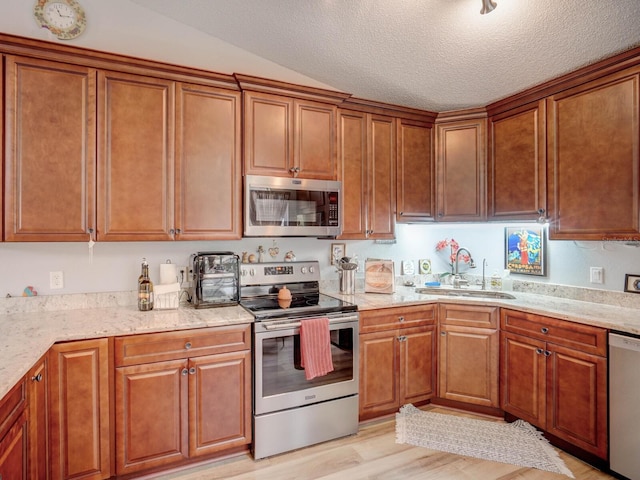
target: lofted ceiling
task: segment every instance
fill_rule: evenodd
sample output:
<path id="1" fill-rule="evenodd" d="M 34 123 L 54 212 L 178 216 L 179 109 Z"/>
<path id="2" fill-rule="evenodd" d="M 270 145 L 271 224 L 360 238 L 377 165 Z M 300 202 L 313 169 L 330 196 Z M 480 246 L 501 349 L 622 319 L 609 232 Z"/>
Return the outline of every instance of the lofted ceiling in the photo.
<path id="1" fill-rule="evenodd" d="M 365 99 L 435 111 L 483 106 L 583 66 L 640 44 L 640 0 L 496 0 L 497 8 L 489 14 L 480 15 L 482 0 L 131 0 L 138 4 L 331 87 Z"/>

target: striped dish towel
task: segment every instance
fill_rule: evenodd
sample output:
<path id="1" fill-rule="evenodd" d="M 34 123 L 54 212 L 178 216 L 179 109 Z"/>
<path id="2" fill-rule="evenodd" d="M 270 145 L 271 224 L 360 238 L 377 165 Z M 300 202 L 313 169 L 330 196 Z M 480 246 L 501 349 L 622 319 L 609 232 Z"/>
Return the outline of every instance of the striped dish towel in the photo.
<path id="1" fill-rule="evenodd" d="M 316 377 L 325 375 L 334 370 L 332 360 L 329 327 L 329 320 L 327 317 L 302 320 L 300 330 L 301 360 L 301 366 L 305 368 L 305 374 L 307 381 Z"/>

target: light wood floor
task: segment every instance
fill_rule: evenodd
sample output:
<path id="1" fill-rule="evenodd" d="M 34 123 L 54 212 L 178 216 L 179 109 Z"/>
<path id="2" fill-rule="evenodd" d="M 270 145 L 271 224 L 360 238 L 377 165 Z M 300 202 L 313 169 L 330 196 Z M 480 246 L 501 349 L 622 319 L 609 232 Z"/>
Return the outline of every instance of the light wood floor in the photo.
<path id="1" fill-rule="evenodd" d="M 145 477 L 156 480 L 212 480 L 216 479 L 235 480 L 362 480 L 366 479 L 395 480 L 419 479 L 424 480 L 505 480 L 509 479 L 528 480 L 565 480 L 569 477 L 533 469 L 466 457 L 395 443 L 395 419 L 391 417 L 384 420 L 361 425 L 358 434 L 257 461 L 247 454 L 170 473 Z M 561 451 L 560 455 L 577 480 L 614 479 L 608 475 Z M 474 416 L 439 407 L 425 407 L 430 410 L 457 415 Z"/>

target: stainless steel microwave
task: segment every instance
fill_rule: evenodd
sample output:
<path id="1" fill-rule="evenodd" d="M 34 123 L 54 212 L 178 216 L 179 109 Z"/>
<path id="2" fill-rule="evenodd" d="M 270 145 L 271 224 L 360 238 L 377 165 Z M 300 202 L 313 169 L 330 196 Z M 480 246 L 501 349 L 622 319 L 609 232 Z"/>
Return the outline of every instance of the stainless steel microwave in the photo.
<path id="1" fill-rule="evenodd" d="M 294 236 L 335 237 L 341 233 L 342 217 L 342 190 L 340 181 L 246 175 L 244 187 L 244 236 Z"/>

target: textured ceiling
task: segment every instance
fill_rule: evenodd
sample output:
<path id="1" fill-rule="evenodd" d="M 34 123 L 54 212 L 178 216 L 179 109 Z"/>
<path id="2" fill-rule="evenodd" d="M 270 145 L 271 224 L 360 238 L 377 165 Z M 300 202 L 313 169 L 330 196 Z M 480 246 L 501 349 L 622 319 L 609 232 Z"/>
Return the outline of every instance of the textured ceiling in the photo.
<path id="1" fill-rule="evenodd" d="M 640 45 L 640 0 L 496 0 L 498 7 L 488 15 L 480 15 L 482 0 L 132 0 L 138 4 L 332 87 L 366 99 L 436 111 L 482 106 L 621 51 Z"/>

